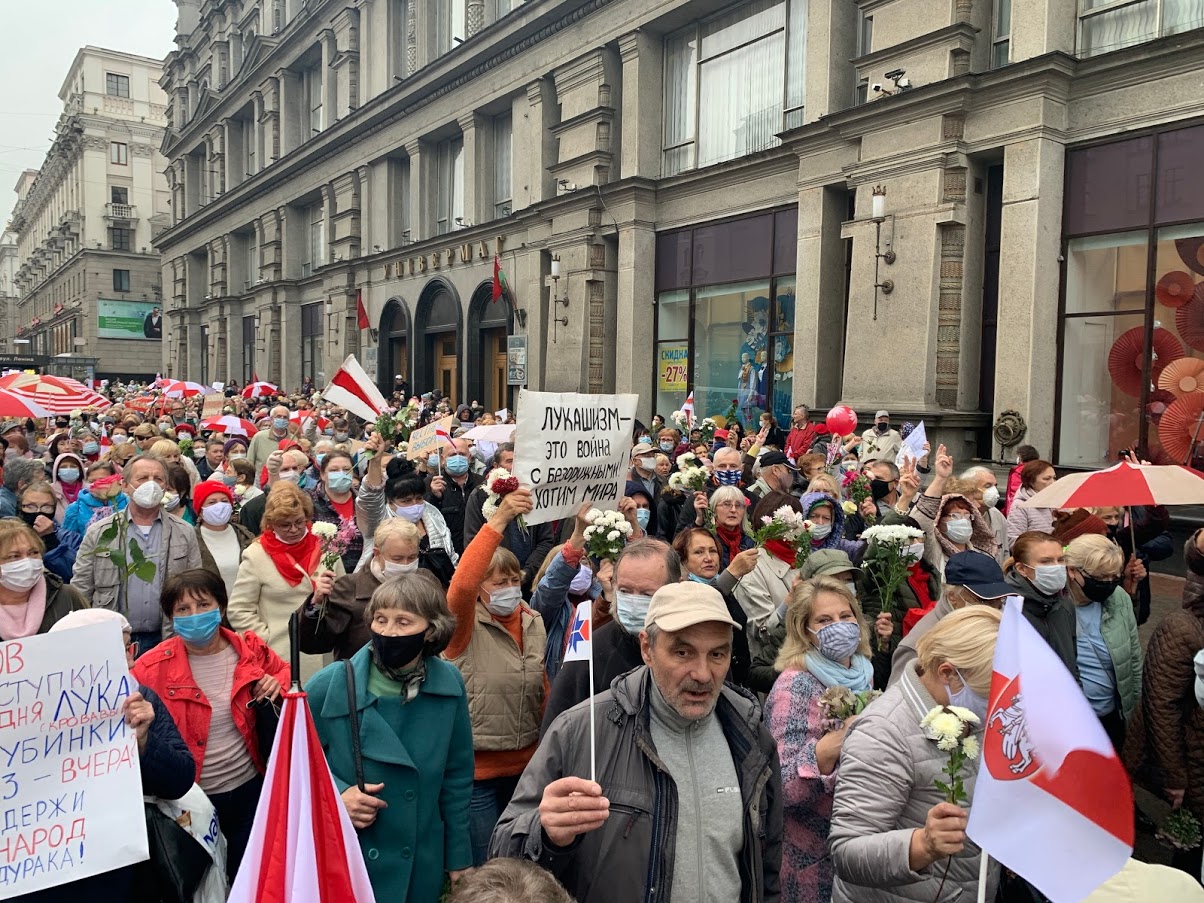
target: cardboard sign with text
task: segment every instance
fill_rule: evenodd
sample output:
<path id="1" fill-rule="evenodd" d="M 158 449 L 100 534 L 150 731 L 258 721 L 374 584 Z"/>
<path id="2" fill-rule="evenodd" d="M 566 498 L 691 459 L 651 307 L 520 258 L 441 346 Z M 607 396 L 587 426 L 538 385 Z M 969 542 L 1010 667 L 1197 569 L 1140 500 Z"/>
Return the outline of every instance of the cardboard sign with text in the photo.
<path id="1" fill-rule="evenodd" d="M 425 460 L 431 453 L 441 451 L 443 441 L 437 436 L 436 431 L 440 428 L 450 436 L 456 424 L 455 417 L 450 415 L 412 432 L 405 457 L 413 461 Z"/>
<path id="2" fill-rule="evenodd" d="M 207 395 L 204 397 L 201 414 L 202 419 L 221 415 L 226 400 L 223 394 L 219 393 Z"/>
<path id="3" fill-rule="evenodd" d="M 588 502 L 600 510 L 616 510 L 625 486 L 638 396 L 633 394 L 611 395 L 541 392 L 525 390 L 519 392 L 516 421 L 514 477 L 534 494 L 534 510 L 524 518 L 528 524 L 534 525 L 574 516 L 583 503 Z"/>

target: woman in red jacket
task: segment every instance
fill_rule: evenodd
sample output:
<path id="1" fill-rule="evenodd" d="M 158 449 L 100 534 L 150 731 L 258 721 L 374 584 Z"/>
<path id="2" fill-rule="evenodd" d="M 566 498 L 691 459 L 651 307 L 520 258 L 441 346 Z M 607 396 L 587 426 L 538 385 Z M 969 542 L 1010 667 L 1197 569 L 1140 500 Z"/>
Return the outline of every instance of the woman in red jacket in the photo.
<path id="1" fill-rule="evenodd" d="M 132 672 L 136 679 L 160 695 L 196 761 L 196 781 L 213 803 L 228 843 L 227 868 L 231 880 L 236 873 L 247 843 L 262 786 L 266 760 L 259 747 L 255 727 L 258 708 L 250 703 L 265 698 L 275 702 L 289 679 L 289 668 L 253 631 L 240 635 L 224 626 L 227 601 L 226 587 L 220 576 L 203 569 L 189 569 L 167 579 L 161 593 L 161 609 L 171 619 L 175 635 L 137 659 Z"/>
<path id="2" fill-rule="evenodd" d="M 1040 456 L 1034 447 L 1027 445 L 1022 445 L 1017 448 L 1017 463 L 1012 468 L 1009 474 L 1005 503 L 1003 511 L 1005 516 L 1009 513 L 1015 496 L 1021 487 L 1021 472 L 1025 464 L 1031 461 L 1039 460 Z"/>

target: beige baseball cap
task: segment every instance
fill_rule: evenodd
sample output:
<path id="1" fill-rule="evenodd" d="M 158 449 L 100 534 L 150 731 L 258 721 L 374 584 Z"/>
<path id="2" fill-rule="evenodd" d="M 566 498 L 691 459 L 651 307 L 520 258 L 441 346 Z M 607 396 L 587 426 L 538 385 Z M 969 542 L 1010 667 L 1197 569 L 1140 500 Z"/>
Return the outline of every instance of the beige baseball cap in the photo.
<path id="1" fill-rule="evenodd" d="M 669 632 L 676 632 L 697 624 L 707 622 L 725 623 L 739 629 L 741 625 L 730 616 L 722 595 L 713 587 L 693 581 L 666 585 L 653 594 L 645 619 L 645 627 L 655 625 L 658 629 Z"/>

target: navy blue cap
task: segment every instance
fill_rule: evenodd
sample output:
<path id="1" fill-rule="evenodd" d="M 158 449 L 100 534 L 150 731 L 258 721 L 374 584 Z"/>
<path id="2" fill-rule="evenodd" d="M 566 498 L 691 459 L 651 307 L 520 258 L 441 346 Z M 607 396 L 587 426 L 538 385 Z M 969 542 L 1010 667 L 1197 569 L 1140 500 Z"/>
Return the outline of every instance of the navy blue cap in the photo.
<path id="1" fill-rule="evenodd" d="M 1017 594 L 1017 590 L 1004 581 L 1004 576 L 1000 566 L 993 557 L 976 551 L 966 551 L 955 554 L 948 559 L 945 566 L 944 582 L 950 585 L 963 586 L 981 599 L 988 599 Z"/>

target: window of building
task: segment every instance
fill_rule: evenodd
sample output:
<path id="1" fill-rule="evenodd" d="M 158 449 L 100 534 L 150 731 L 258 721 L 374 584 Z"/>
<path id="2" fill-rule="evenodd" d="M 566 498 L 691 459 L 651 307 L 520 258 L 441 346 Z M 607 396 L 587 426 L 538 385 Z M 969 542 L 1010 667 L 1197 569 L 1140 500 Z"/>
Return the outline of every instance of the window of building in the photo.
<path id="1" fill-rule="evenodd" d="M 128 187 L 110 186 L 111 203 L 118 205 L 129 205 L 129 191 Z"/>
<path id="2" fill-rule="evenodd" d="M 119 251 L 132 251 L 133 232 L 127 228 L 113 227 L 109 229 L 110 235 L 110 246 L 112 250 Z"/>
<path id="3" fill-rule="evenodd" d="M 201 349 L 200 362 L 200 384 L 205 385 L 210 385 L 210 363 L 209 359 L 210 351 L 210 337 L 209 326 L 203 323 L 200 328 L 200 337 Z"/>
<path id="4" fill-rule="evenodd" d="M 1204 11 L 1197 0 L 1079 0 L 1079 33 L 1078 52 L 1080 57 L 1088 57 L 1145 42 L 1164 36 L 1185 32 L 1204 25 Z"/>
<path id="5" fill-rule="evenodd" d="M 306 107 L 306 114 L 309 127 L 308 137 L 319 134 L 323 129 L 323 70 L 321 64 L 306 70 L 303 75 L 304 95 Z"/>
<path id="6" fill-rule="evenodd" d="M 437 5 L 436 14 L 436 28 L 437 54 L 446 53 L 454 49 L 466 39 L 466 0 L 436 0 Z"/>
<path id="7" fill-rule="evenodd" d="M 1093 468 L 1116 460 L 1120 451 L 1133 448 L 1153 462 L 1204 465 L 1204 432 L 1194 434 L 1204 398 L 1193 389 L 1197 378 L 1204 382 L 1204 205 L 1204 186 L 1195 177 L 1196 163 L 1204 149 L 1204 125 L 1067 151 L 1062 304 L 1056 463 Z"/>
<path id="8" fill-rule="evenodd" d="M 319 302 L 301 306 L 302 378 L 308 377 L 316 383 L 318 376 L 318 372 L 321 368 L 322 341 L 324 332 L 323 315 L 323 304 Z"/>
<path id="9" fill-rule="evenodd" d="M 495 219 L 510 216 L 512 210 L 512 119 L 511 114 L 507 113 L 494 118 L 494 193 L 495 197 L 494 212 Z"/>
<path id="10" fill-rule="evenodd" d="M 511 11 L 513 5 L 512 0 L 487 0 L 487 23 L 491 23 L 500 19 Z M 522 3 L 522 0 L 517 1 Z"/>
<path id="11" fill-rule="evenodd" d="M 130 97 L 130 80 L 128 76 L 110 73 L 106 73 L 106 94 L 110 96 L 114 96 L 126 98 Z"/>
<path id="12" fill-rule="evenodd" d="M 998 68 L 1007 65 L 1010 61 L 1011 0 L 996 0 L 994 7 L 993 38 L 992 49 L 992 68 Z"/>
<path id="13" fill-rule="evenodd" d="M 325 265 L 326 261 L 326 233 L 324 205 L 320 203 L 306 208 L 307 238 L 307 259 L 303 262 L 302 275 L 307 276 L 311 275 L 313 271 Z"/>
<path id="14" fill-rule="evenodd" d="M 724 161 L 778 145 L 777 133 L 804 123 L 806 19 L 807 0 L 753 0 L 668 36 L 665 43 L 663 171 L 667 175 Z"/>
<path id="15" fill-rule="evenodd" d="M 245 385 L 255 380 L 257 332 L 255 315 L 242 317 L 242 357 L 243 363 L 242 380 Z"/>
<path id="16" fill-rule="evenodd" d="M 462 220 L 464 209 L 464 197 L 463 193 L 464 177 L 463 142 L 462 135 L 439 143 L 436 149 L 438 180 L 438 200 L 436 230 L 438 234 L 444 234 L 462 227 L 456 220 Z"/>
<path id="17" fill-rule="evenodd" d="M 130 292 L 130 271 L 127 269 L 112 269 L 113 281 L 113 290 L 120 292 Z"/>
<path id="18" fill-rule="evenodd" d="M 246 277 L 246 286 L 249 290 L 260 278 L 260 248 L 254 232 L 247 234 L 244 240 L 245 256 L 244 260 Z"/>
<path id="19" fill-rule="evenodd" d="M 110 142 L 110 163 L 118 165 L 128 165 L 128 148 L 127 144 L 118 142 Z"/>
<path id="20" fill-rule="evenodd" d="M 656 411 L 666 414 L 679 409 L 691 391 L 698 415 L 725 414 L 735 405 L 734 415 L 745 425 L 754 424 L 762 411 L 771 409 L 782 425 L 788 423 L 792 406 L 795 247 L 797 239 L 797 209 L 791 208 L 657 235 L 656 261 L 655 369 Z"/>

